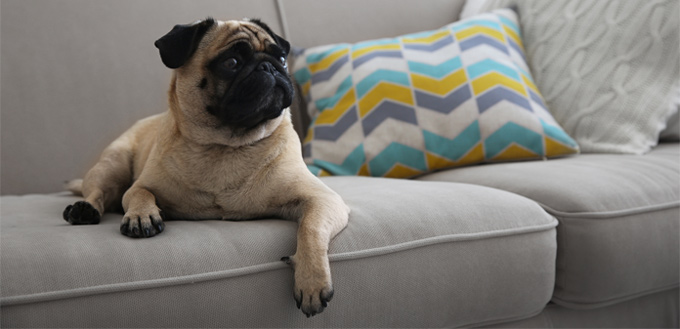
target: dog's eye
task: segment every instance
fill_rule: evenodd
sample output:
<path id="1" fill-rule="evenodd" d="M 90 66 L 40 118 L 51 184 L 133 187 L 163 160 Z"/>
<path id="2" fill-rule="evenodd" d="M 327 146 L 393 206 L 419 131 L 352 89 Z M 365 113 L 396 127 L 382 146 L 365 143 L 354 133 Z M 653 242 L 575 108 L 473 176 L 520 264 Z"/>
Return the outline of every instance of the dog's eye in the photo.
<path id="1" fill-rule="evenodd" d="M 232 57 L 233 58 L 229 58 L 224 62 L 224 66 L 229 69 L 234 69 L 238 65 L 238 61 L 237 59 Z"/>
<path id="2" fill-rule="evenodd" d="M 279 60 L 285 69 L 286 67 L 287 69 L 287 65 L 286 58 L 282 56 L 279 59 Z"/>

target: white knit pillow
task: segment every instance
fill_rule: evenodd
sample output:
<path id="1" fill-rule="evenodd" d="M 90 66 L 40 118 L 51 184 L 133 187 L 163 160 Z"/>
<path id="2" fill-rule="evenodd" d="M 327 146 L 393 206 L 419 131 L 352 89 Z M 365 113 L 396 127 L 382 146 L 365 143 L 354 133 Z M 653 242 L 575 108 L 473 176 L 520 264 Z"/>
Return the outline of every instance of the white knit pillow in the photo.
<path id="1" fill-rule="evenodd" d="M 680 2 L 676 0 L 628 0 L 624 1 L 560 0 L 488 0 L 480 5 L 480 0 L 474 0 L 462 10 L 462 18 L 496 8 L 514 5 L 518 8 L 530 68 L 552 114 L 569 135 L 576 139 L 583 153 L 605 152 L 643 154 L 656 145 L 661 131 L 678 106 L 674 104 L 675 91 L 680 87 L 680 61 L 679 44 L 680 18 L 678 14 Z"/>

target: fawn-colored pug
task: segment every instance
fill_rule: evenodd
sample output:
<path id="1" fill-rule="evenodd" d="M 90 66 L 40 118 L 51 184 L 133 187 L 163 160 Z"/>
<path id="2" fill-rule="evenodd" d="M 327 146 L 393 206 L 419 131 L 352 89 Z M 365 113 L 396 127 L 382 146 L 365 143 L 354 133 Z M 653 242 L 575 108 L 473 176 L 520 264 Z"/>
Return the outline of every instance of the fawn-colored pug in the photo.
<path id="1" fill-rule="evenodd" d="M 164 218 L 242 220 L 272 216 L 298 220 L 297 249 L 293 256 L 281 258 L 294 268 L 294 297 L 299 308 L 308 316 L 321 312 L 334 295 L 327 252 L 330 240 L 347 225 L 349 209 L 340 197 L 309 172 L 302 160 L 300 142 L 292 126 L 289 110 L 294 94 L 294 88 L 287 71 L 286 59 L 291 45 L 258 20 L 218 21 L 209 18 L 192 24 L 177 25 L 168 33 L 155 42 L 164 65 L 174 70 L 169 89 L 169 111 L 140 120 L 104 150 L 100 159 L 84 178 L 70 183 L 71 190 L 82 194 L 85 200 L 68 206 L 63 213 L 64 219 L 72 224 L 98 224 L 102 214 L 122 204 L 125 213 L 120 228 L 122 234 L 135 238 L 151 237 L 165 231 Z"/>

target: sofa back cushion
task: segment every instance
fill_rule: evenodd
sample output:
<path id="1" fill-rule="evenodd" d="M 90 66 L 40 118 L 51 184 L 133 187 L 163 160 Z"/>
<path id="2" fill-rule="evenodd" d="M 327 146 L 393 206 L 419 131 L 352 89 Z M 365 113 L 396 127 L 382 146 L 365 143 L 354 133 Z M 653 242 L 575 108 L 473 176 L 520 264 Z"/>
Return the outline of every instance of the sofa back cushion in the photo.
<path id="1" fill-rule="evenodd" d="M 657 144 L 660 132 L 674 122 L 667 123 L 672 114 L 678 110 L 675 100 L 680 84 L 680 14 L 680 2 L 672 0 L 648 1 L 644 0 L 620 1 L 559 0 L 478 0 L 468 2 L 462 13 L 463 17 L 513 5 L 517 6 L 524 34 L 529 66 L 552 114 L 568 133 L 576 139 L 584 153 L 622 153 L 643 154 Z"/>

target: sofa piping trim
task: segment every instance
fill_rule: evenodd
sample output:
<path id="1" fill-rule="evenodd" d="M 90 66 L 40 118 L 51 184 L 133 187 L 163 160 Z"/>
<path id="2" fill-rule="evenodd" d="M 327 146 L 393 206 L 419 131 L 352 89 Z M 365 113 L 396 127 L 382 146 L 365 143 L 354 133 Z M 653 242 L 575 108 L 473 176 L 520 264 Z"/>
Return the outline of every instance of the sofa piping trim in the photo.
<path id="1" fill-rule="evenodd" d="M 117 283 L 55 291 L 15 296 L 4 297 L 0 298 L 0 306 L 9 306 L 32 303 L 43 302 L 111 293 L 159 288 L 217 280 L 289 268 L 289 266 L 279 261 L 233 269 L 175 277 L 163 278 L 132 282 Z M 426 238 L 418 240 L 405 242 L 393 245 L 329 255 L 329 261 L 336 262 L 359 259 L 385 255 L 432 245 L 455 242 L 462 242 L 509 236 L 542 232 L 554 229 L 559 224 L 554 217 L 552 222 L 533 226 L 477 233 L 463 234 L 452 234 Z"/>
<path id="2" fill-rule="evenodd" d="M 552 215 L 564 219 L 575 218 L 601 219 L 621 217 L 659 211 L 680 207 L 680 201 L 673 201 L 665 203 L 647 206 L 621 210 L 589 212 L 569 212 L 556 210 L 542 203 L 537 202 L 543 209 Z"/>

